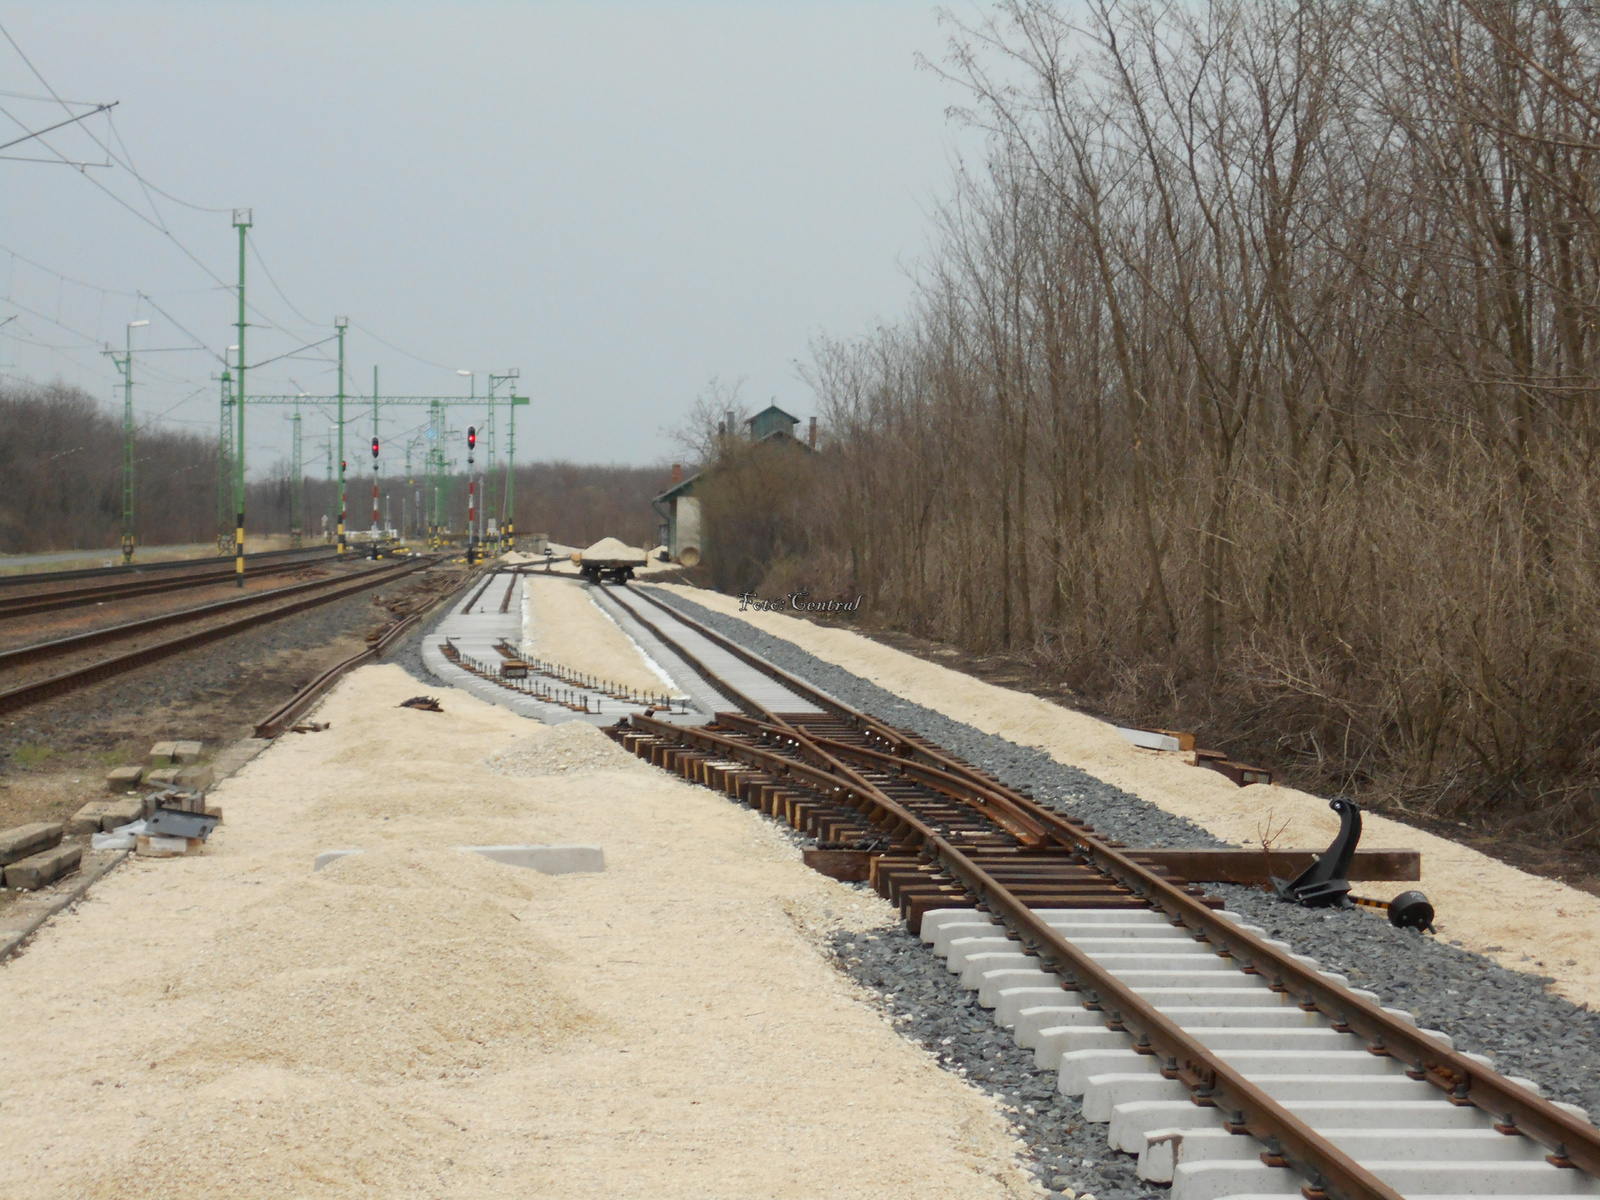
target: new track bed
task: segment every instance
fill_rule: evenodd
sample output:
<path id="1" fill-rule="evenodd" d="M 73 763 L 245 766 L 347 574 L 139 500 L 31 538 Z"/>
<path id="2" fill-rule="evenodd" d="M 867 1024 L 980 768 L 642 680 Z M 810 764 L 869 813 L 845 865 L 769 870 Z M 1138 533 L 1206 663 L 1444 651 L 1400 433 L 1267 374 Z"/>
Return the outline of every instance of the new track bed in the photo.
<path id="1" fill-rule="evenodd" d="M 607 596 L 735 706 L 701 725 L 640 711 L 606 728 L 621 745 L 648 761 L 760 810 L 816 840 L 817 853 L 853 857 L 877 891 L 899 907 L 910 925 L 1066 1094 L 1080 1097 L 1086 1119 L 1106 1123 L 1108 1144 L 1138 1157 L 1139 1174 L 1150 1183 L 1170 1183 L 1173 1200 L 1292 1195 L 1343 1198 L 1600 1195 L 1600 1134 L 1580 1110 L 1543 1100 L 1532 1082 L 1501 1076 L 1484 1057 L 1457 1053 L 1444 1034 L 1428 1030 L 1226 910 L 1202 890 L 918 737 L 844 705 L 635 588 L 608 588 Z"/>

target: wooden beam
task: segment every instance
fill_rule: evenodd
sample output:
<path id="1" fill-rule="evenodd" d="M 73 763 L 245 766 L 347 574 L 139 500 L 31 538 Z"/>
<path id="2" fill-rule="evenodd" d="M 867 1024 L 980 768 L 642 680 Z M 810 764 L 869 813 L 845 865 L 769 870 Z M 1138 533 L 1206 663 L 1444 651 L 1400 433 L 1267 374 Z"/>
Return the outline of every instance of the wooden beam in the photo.
<path id="1" fill-rule="evenodd" d="M 1290 880 L 1311 864 L 1318 851 L 1298 849 L 1274 849 L 1269 852 L 1258 849 L 1153 849 L 1131 848 L 1122 852 L 1144 864 L 1166 867 L 1174 881 L 1267 884 L 1270 875 Z M 1420 881 L 1420 851 L 1410 850 L 1358 849 L 1349 865 L 1348 878 L 1352 881 Z"/>

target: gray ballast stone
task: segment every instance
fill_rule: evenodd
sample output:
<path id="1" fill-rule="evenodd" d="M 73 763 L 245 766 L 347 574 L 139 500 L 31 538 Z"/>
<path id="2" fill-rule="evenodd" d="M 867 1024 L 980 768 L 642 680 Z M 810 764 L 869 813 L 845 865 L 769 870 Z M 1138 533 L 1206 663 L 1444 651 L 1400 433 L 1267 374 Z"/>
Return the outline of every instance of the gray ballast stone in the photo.
<path id="1" fill-rule="evenodd" d="M 62 825 L 58 823 L 33 823 L 0 831 L 0 865 L 9 864 L 26 858 L 59 843 L 62 836 Z"/>
<path id="2" fill-rule="evenodd" d="M 7 887 L 34 890 L 47 885 L 78 868 L 83 854 L 83 846 L 74 844 L 58 846 L 7 865 L 4 870 L 4 883 Z"/>

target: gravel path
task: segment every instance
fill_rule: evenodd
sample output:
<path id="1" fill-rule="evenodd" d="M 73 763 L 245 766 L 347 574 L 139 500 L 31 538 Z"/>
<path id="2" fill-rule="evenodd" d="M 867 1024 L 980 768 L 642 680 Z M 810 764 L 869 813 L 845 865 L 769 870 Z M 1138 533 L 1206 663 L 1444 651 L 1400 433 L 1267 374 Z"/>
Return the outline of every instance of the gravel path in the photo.
<path id="1" fill-rule="evenodd" d="M 1258 888 L 1215 886 L 1235 910 L 1381 997 L 1386 1005 L 1412 1010 L 1422 1025 L 1451 1033 L 1459 1050 L 1490 1054 L 1502 1073 L 1525 1075 L 1543 1086 L 1550 1098 L 1577 1103 L 1600 1116 L 1600 1015 L 1545 991 L 1548 975 L 1513 971 L 1426 934 L 1396 929 L 1376 914 L 1360 910 L 1317 911 L 1284 904 Z M 1053 1075 L 1033 1070 L 1031 1053 L 1019 1050 L 934 956 L 905 930 L 837 937 L 833 948 L 839 968 L 879 996 L 906 1036 L 940 1055 L 942 1064 L 1010 1101 L 1041 1166 L 1041 1182 L 1092 1191 L 1101 1200 L 1148 1196 L 1162 1191 L 1136 1180 L 1131 1157 L 1107 1149 L 1101 1127 L 1084 1127 L 1078 1101 L 1055 1093 Z M 849 704 L 923 735 L 1044 802 L 1092 822 L 1100 833 L 1134 844 L 1197 847 L 1222 845 L 1200 828 L 1046 755 L 931 712 L 746 624 L 659 590 L 658 598 Z"/>

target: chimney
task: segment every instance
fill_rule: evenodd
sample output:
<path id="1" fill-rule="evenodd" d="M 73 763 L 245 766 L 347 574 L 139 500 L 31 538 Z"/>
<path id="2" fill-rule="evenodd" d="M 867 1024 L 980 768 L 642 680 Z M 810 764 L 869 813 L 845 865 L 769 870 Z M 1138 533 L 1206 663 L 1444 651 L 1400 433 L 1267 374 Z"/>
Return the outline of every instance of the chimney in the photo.
<path id="1" fill-rule="evenodd" d="M 816 448 L 817 436 L 817 420 L 815 416 L 812 416 L 809 421 L 808 434 L 808 446 L 813 452 Z"/>
<path id="2" fill-rule="evenodd" d="M 671 484 L 675 486 L 681 483 L 683 479 L 683 469 L 681 463 L 673 463 L 671 469 Z"/>

